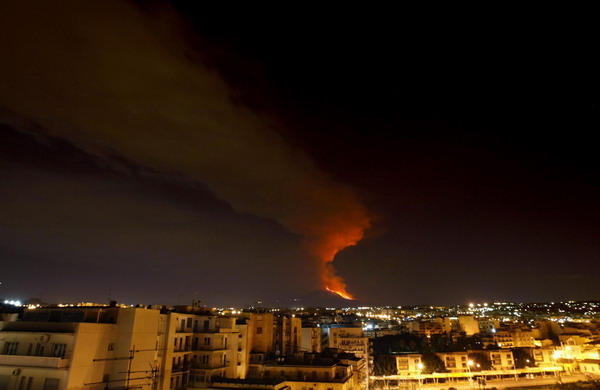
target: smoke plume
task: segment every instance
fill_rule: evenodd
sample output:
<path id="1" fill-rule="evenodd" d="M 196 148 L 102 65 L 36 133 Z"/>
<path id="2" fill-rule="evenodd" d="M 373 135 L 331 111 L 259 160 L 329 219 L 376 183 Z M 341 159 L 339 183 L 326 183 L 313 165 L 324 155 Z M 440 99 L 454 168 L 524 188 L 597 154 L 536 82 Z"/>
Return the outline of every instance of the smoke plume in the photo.
<path id="1" fill-rule="evenodd" d="M 311 255 L 317 258 L 322 287 L 350 298 L 343 281 L 335 272 L 332 263 L 337 252 L 359 241 L 369 224 L 367 211 L 348 188 L 333 181 L 315 167 L 304 154 L 290 147 L 274 130 L 277 123 L 233 101 L 229 88 L 216 71 L 193 59 L 173 24 L 137 9 L 131 3 L 112 1 L 93 2 L 63 1 L 57 2 L 5 2 L 0 5 L 0 117 L 3 122 L 31 126 L 52 136 L 65 138 L 87 152 L 102 157 L 118 155 L 157 171 L 204 183 L 237 211 L 272 219 L 305 238 Z"/>

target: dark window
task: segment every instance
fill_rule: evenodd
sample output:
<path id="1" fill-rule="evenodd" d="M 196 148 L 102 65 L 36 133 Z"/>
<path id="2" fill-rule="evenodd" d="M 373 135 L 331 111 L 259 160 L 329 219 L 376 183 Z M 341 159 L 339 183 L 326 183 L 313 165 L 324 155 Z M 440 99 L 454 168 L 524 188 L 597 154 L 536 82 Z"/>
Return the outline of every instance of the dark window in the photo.
<path id="1" fill-rule="evenodd" d="M 43 390 L 58 390 L 59 384 L 59 379 L 53 378 L 46 378 L 44 383 Z"/>
<path id="2" fill-rule="evenodd" d="M 52 355 L 53 357 L 57 357 L 64 358 L 66 351 L 66 344 L 54 344 L 52 350 Z"/>
<path id="3" fill-rule="evenodd" d="M 6 342 L 4 350 L 4 354 L 7 355 L 15 355 L 18 347 L 18 342 Z"/>

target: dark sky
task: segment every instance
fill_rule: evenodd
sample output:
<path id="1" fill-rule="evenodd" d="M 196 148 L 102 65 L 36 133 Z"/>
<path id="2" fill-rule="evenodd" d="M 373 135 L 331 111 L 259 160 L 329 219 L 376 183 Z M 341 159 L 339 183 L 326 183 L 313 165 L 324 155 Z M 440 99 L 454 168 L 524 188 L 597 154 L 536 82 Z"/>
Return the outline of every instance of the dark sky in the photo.
<path id="1" fill-rule="evenodd" d="M 595 54 L 600 38 L 587 10 L 551 10 L 403 9 L 240 9 L 215 12 L 195 2 L 176 1 L 169 4 L 121 2 L 1 5 L 0 15 L 0 298 L 40 297 L 46 301 L 106 301 L 109 297 L 130 303 L 188 303 L 197 298 L 209 305 L 290 304 L 346 304 L 321 292 L 323 273 L 332 272 L 316 256 L 339 231 L 348 237 L 370 224 L 362 241 L 335 256 L 335 270 L 361 304 L 455 304 L 473 301 L 538 301 L 598 299 L 600 244 L 600 187 L 598 165 L 598 61 Z"/>

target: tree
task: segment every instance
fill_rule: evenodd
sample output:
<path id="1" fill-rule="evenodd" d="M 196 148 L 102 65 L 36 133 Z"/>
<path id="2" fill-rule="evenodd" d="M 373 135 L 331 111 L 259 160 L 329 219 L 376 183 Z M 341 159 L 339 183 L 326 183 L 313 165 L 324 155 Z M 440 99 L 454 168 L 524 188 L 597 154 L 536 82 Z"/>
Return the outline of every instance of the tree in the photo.
<path id="1" fill-rule="evenodd" d="M 374 359 L 374 364 L 373 369 L 374 375 L 378 376 L 397 375 L 397 371 L 396 358 L 390 355 L 377 355 Z M 375 387 L 379 388 L 388 389 L 389 387 L 389 382 L 386 378 L 382 381 L 375 381 Z"/>
<path id="2" fill-rule="evenodd" d="M 477 352 L 469 354 L 469 360 L 473 361 L 473 365 L 474 367 L 477 371 L 484 370 L 490 370 L 492 366 L 491 362 L 486 353 L 482 352 L 480 353 Z"/>
<path id="3" fill-rule="evenodd" d="M 513 348 L 512 350 L 515 366 L 517 368 L 524 368 L 528 366 L 534 366 L 534 360 L 528 350 L 524 348 Z"/>
<path id="4" fill-rule="evenodd" d="M 397 371 L 396 360 L 394 356 L 386 355 L 379 355 L 375 357 L 373 371 L 376 376 L 392 375 L 396 375 Z"/>
<path id="5" fill-rule="evenodd" d="M 443 362 L 436 354 L 432 353 L 424 353 L 421 357 L 422 365 L 423 363 L 423 368 L 422 373 L 427 374 L 438 373 L 442 373 L 447 372 L 446 368 Z"/>

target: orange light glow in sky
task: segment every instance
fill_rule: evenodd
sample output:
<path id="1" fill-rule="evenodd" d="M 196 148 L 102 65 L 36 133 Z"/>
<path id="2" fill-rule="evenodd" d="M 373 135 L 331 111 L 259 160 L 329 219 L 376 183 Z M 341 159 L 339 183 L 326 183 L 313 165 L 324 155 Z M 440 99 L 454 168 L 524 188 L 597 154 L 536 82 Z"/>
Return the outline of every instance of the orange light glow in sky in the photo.
<path id="1" fill-rule="evenodd" d="M 352 300 L 356 298 L 347 291 L 347 286 L 343 278 L 336 274 L 333 262 L 336 255 L 345 248 L 356 245 L 364 236 L 364 230 L 370 226 L 370 222 L 363 208 L 359 207 L 349 220 L 338 219 L 330 222 L 324 232 L 322 231 L 321 239 L 313 247 L 313 252 L 319 260 L 319 272 L 321 279 L 322 286 L 325 290 L 335 294 L 345 299 Z"/>

